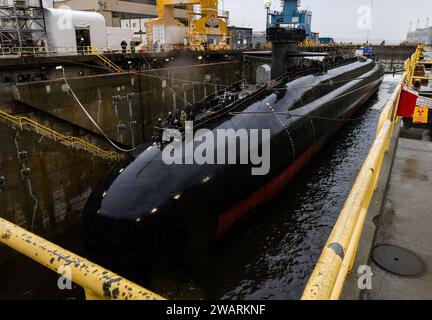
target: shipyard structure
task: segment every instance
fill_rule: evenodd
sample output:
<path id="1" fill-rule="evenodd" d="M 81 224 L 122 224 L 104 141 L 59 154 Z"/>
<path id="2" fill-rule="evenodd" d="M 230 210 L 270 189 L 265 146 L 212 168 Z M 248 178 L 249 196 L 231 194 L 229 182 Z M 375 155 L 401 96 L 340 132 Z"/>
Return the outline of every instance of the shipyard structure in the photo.
<path id="1" fill-rule="evenodd" d="M 162 297 L 142 288 L 148 283 L 132 283 L 103 268 L 127 274 L 138 269 L 143 279 L 153 272 L 157 261 L 186 261 L 207 250 L 215 243 L 232 233 L 291 184 L 294 179 L 325 147 L 345 124 L 357 118 L 356 114 L 378 91 L 386 72 L 395 73 L 416 50 L 416 46 L 386 46 L 338 45 L 312 31 L 312 12 L 300 9 L 298 0 L 285 0 L 282 12 L 268 10 L 264 46 L 259 50 L 253 50 L 253 29 L 230 26 L 228 12 L 221 10 L 218 1 L 209 0 L 167 1 L 70 1 L 4 0 L 0 8 L 0 188 L 0 265 L 22 253 L 56 272 L 63 265 L 71 266 L 77 284 L 84 287 L 87 299 L 158 299 Z M 186 150 L 202 146 L 195 143 L 208 140 L 205 135 L 223 129 L 229 132 L 269 130 L 269 137 L 256 140 L 250 147 L 258 155 L 266 143 L 271 146 L 271 160 L 262 174 L 251 175 L 256 166 L 246 162 L 236 136 L 227 136 L 227 144 L 222 148 L 215 144 L 205 149 L 219 155 L 234 149 L 234 157 L 225 165 L 212 162 L 188 164 L 187 155 L 180 154 L 172 166 L 163 162 L 163 154 L 174 142 L 177 149 Z M 63 235 L 73 228 L 79 229 L 80 256 L 47 241 Z M 415 65 L 410 85 L 427 86 L 430 69 Z M 187 134 L 191 123 L 197 140 L 187 140 Z M 181 133 L 166 140 L 165 133 L 174 131 Z M 60 3 L 82 11 L 59 8 Z"/>
<path id="2" fill-rule="evenodd" d="M 412 44 L 422 44 L 420 43 L 427 44 L 432 44 L 432 27 L 428 27 L 424 28 L 418 28 L 414 31 L 409 32 L 407 36 L 406 42 Z"/>

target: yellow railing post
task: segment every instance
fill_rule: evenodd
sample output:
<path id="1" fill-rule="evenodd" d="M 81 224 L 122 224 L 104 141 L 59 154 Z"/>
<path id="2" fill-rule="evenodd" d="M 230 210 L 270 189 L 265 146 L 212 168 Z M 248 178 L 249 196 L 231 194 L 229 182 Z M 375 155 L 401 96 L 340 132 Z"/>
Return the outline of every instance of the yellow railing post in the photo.
<path id="1" fill-rule="evenodd" d="M 162 297 L 97 265 L 34 234 L 1 218 L 0 219 L 0 242 L 44 266 L 61 275 L 63 271 L 67 268 L 71 277 L 71 281 L 84 288 L 86 295 L 89 299 L 120 300 L 164 300 Z"/>
<path id="2" fill-rule="evenodd" d="M 123 157 L 116 152 L 104 150 L 95 145 L 91 144 L 86 141 L 82 139 L 63 135 L 46 126 L 42 125 L 31 119 L 24 117 L 13 116 L 5 112 L 0 111 L 0 117 L 18 126 L 22 132 L 26 123 L 30 128 L 33 128 L 39 135 L 43 131 L 50 135 L 55 142 L 68 141 L 75 141 L 83 146 L 83 150 L 89 152 L 98 156 L 101 156 L 110 160 L 119 160 Z"/>
<path id="3" fill-rule="evenodd" d="M 371 200 L 374 189 L 376 171 L 378 167 L 381 156 L 385 151 L 385 146 L 387 139 L 390 134 L 393 123 L 387 120 L 384 124 L 364 164 L 349 196 L 326 245 L 306 288 L 303 295 L 303 300 L 321 300 L 338 299 L 343 289 L 343 284 L 351 266 L 353 257 L 357 249 L 359 236 L 356 234 L 362 231 L 366 212 Z"/>

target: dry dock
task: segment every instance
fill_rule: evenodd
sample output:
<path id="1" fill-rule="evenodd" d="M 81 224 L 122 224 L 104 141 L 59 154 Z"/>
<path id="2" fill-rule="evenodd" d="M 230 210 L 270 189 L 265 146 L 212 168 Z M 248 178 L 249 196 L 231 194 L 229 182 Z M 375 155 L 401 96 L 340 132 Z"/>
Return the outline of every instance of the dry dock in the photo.
<path id="1" fill-rule="evenodd" d="M 347 196 L 354 179 L 372 141 L 379 111 L 388 99 L 394 87 L 393 80 L 383 86 L 378 94 L 359 116 L 362 120 L 349 123 L 337 138 L 297 180 L 293 186 L 263 210 L 256 220 L 215 248 L 205 257 L 209 277 L 205 277 L 185 266 L 166 267 L 152 281 L 150 289 L 168 298 L 241 299 L 296 299 L 300 297 L 310 272 Z M 176 102 L 180 107 L 184 101 L 172 99 L 179 96 L 188 101 L 199 101 L 204 95 L 246 76 L 254 76 L 254 65 L 244 60 L 241 53 L 190 53 L 189 66 L 180 67 L 176 64 L 181 60 L 176 54 L 154 54 L 154 69 L 150 70 L 136 59 L 136 73 L 113 74 L 94 66 L 97 59 L 91 56 L 71 57 L 69 62 L 56 57 L 42 61 L 27 57 L 15 59 L 2 69 L 4 78 L 16 78 L 20 73 L 35 72 L 42 67 L 49 80 L 4 84 L 1 110 L 16 117 L 25 117 L 69 135 L 83 138 L 109 151 L 113 151 L 90 123 L 86 122 L 69 93 L 62 88 L 62 73 L 56 68 L 63 65 L 70 85 L 95 118 L 99 116 L 104 129 L 112 139 L 127 146 L 149 140 L 154 122 Z M 88 192 L 108 169 L 109 161 L 95 156 L 85 150 L 70 148 L 55 141 L 35 130 L 20 130 L 5 119 L 0 124 L 6 148 L 0 162 L 5 182 L 0 192 L 0 199 L 5 201 L 7 209 L 3 210 L 2 216 L 31 230 L 35 203 L 20 177 L 23 163 L 32 170 L 32 186 L 39 201 L 34 226 L 35 232 L 78 254 L 83 254 L 76 245 L 80 240 L 76 234 L 65 236 L 79 224 L 79 212 Z M 15 299 L 28 298 L 77 299 L 85 297 L 81 289 L 59 293 L 56 287 L 56 275 L 47 270 L 41 273 L 41 267 L 22 259 L 17 262 L 12 259 L 1 265 L 2 285 Z M 118 130 L 119 122 L 129 124 L 133 119 L 138 122 L 133 142 L 130 126 L 123 133 Z M 30 280 L 12 281 L 16 270 L 25 270 Z M 155 72 L 169 83 L 176 94 L 164 90 Z M 119 65 L 125 64 L 134 57 L 118 55 L 112 58 Z M 19 162 L 15 139 L 18 130 L 18 149 L 30 155 Z M 33 279 L 33 274 L 38 274 L 37 284 L 23 291 L 29 281 Z M 2 249 L 2 258 L 7 258 L 12 251 Z M 79 169 L 81 175 L 73 175 L 74 165 Z M 134 99 L 126 100 L 129 93 L 134 93 Z M 223 268 L 228 264 L 233 266 L 229 269 Z M 116 116 L 116 106 L 121 112 Z"/>

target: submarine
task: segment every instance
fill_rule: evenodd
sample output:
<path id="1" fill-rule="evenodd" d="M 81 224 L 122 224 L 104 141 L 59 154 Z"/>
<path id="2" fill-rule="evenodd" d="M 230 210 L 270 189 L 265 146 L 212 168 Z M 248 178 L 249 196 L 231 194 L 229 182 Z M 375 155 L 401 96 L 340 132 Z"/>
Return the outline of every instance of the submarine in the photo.
<path id="1" fill-rule="evenodd" d="M 338 59 L 321 71 L 313 69 L 300 72 L 296 66 L 289 65 L 294 59 L 286 57 L 288 51 L 292 52 L 303 35 L 279 29 L 273 32 L 273 80 L 262 86 L 249 87 L 247 91 L 240 87 L 233 88 L 229 98 L 214 97 L 205 103 L 206 111 L 195 119 L 195 134 L 200 141 L 199 132 L 213 132 L 216 137 L 218 130 L 235 132 L 242 129 L 250 130 L 269 130 L 269 164 L 265 174 L 253 175 L 253 163 L 204 164 L 193 163 L 187 164 L 184 153 L 180 157 L 181 163 L 167 164 L 163 157 L 169 143 L 156 142 L 150 146 L 142 146 L 126 155 L 124 159 L 114 166 L 107 176 L 93 191 L 83 211 L 82 220 L 82 234 L 85 246 L 92 257 L 98 261 L 104 260 L 112 264 L 130 263 L 137 260 L 149 265 L 158 257 L 188 257 L 203 250 L 232 231 L 253 213 L 263 206 L 285 188 L 289 188 L 289 183 L 325 145 L 343 124 L 350 120 L 356 111 L 378 90 L 384 75 L 383 68 L 372 60 L 355 58 Z M 234 148 L 237 158 L 243 156 L 237 139 L 230 139 L 222 151 L 215 143 L 214 154 Z M 182 136 L 177 139 L 177 146 L 184 150 L 197 143 Z M 264 150 L 264 137 L 254 146 L 259 150 Z"/>

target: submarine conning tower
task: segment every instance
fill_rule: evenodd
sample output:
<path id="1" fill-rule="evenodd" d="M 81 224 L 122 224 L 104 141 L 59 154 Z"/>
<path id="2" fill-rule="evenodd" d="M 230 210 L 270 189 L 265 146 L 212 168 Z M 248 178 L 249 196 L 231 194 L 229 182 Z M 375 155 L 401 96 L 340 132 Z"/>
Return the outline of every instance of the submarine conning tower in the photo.
<path id="1" fill-rule="evenodd" d="M 306 38 L 306 32 L 302 29 L 298 29 L 279 27 L 267 27 L 267 40 L 272 42 L 272 79 L 278 78 L 286 73 L 288 69 L 295 67 L 296 65 L 297 58 L 293 57 L 288 58 L 288 54 L 297 53 L 299 52 L 299 44 L 303 42 Z"/>

